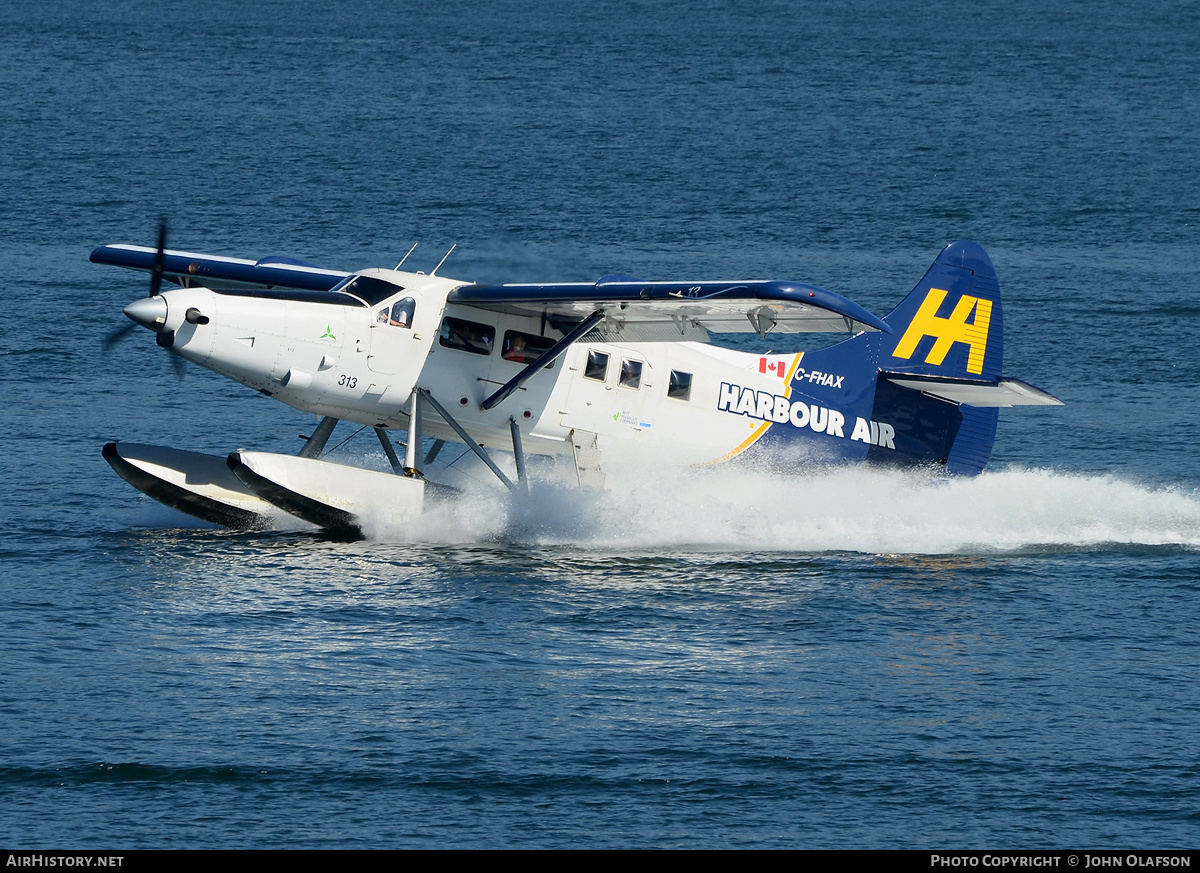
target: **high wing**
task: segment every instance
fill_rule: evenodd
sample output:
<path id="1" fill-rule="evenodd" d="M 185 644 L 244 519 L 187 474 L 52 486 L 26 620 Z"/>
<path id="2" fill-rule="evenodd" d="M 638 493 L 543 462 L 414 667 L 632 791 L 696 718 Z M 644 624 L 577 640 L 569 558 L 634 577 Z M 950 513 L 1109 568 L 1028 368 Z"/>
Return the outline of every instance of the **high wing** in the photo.
<path id="1" fill-rule="evenodd" d="M 257 261 L 179 251 L 166 250 L 163 262 L 163 279 L 184 287 L 199 285 L 217 290 L 266 289 L 293 289 L 309 291 L 327 291 L 352 274 L 347 272 L 328 270 L 288 258 L 268 257 Z M 97 247 L 90 255 L 91 262 L 146 271 L 154 270 L 156 248 L 140 246 L 116 244 Z"/>
<path id="2" fill-rule="evenodd" d="M 891 331 L 887 323 L 846 298 L 816 286 L 775 280 L 681 282 L 642 281 L 626 277 L 604 277 L 595 283 L 467 285 L 452 290 L 448 302 L 494 312 L 541 318 L 554 326 L 578 324 L 596 311 L 604 316 L 594 329 L 604 341 L 707 341 L 709 332 L 733 333 L 754 331 L 764 336 L 769 333 Z"/>
<path id="3" fill-rule="evenodd" d="M 722 281 L 643 281 L 623 276 L 606 276 L 594 283 L 464 285 L 452 290 L 446 302 L 488 311 L 537 318 L 565 332 L 599 311 L 603 317 L 589 335 L 608 341 L 707 341 L 709 332 L 725 333 L 754 332 L 760 333 L 892 331 L 884 321 L 842 296 L 813 285 L 777 280 Z M 169 250 L 163 254 L 163 279 L 182 286 L 201 285 L 218 290 L 289 289 L 300 291 L 329 291 L 353 273 L 325 269 L 288 258 L 274 257 L 253 260 Z M 157 251 L 152 247 L 117 244 L 98 247 L 89 257 L 92 262 L 152 272 Z"/>

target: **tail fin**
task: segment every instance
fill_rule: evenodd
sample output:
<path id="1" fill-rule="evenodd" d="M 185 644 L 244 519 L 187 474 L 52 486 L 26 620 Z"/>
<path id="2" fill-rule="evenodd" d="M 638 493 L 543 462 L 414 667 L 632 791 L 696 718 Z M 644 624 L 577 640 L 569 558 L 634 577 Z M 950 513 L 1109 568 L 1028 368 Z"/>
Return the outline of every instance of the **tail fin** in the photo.
<path id="1" fill-rule="evenodd" d="M 1003 364 L 1003 324 L 1000 291 L 994 268 L 982 246 L 962 239 L 945 248 L 910 294 L 885 319 L 894 334 L 882 336 L 878 363 L 883 377 L 878 380 L 872 418 L 890 422 L 896 429 L 895 449 L 902 454 L 943 462 L 949 472 L 974 473 L 981 471 L 989 459 L 995 438 L 998 409 L 954 404 L 887 380 L 886 373 L 993 382 L 1000 380 Z M 872 456 L 884 460 L 883 452 L 872 452 Z"/>
<path id="2" fill-rule="evenodd" d="M 961 240 L 946 247 L 912 291 L 885 319 L 894 332 L 881 350 L 880 366 L 886 371 L 967 378 L 996 381 L 1002 373 L 1003 355 L 1003 327 L 1000 291 L 994 268 L 985 251 L 977 243 Z"/>

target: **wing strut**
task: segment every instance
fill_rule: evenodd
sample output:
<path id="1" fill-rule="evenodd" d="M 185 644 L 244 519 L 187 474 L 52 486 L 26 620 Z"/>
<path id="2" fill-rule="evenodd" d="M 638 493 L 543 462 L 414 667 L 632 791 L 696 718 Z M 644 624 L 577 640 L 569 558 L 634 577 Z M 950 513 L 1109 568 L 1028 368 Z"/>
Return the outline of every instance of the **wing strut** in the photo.
<path id="1" fill-rule="evenodd" d="M 593 313 L 505 384 L 481 403 L 481 410 L 490 410 L 502 402 L 534 374 L 550 364 L 572 344 L 590 330 L 603 319 L 604 313 L 598 310 Z"/>

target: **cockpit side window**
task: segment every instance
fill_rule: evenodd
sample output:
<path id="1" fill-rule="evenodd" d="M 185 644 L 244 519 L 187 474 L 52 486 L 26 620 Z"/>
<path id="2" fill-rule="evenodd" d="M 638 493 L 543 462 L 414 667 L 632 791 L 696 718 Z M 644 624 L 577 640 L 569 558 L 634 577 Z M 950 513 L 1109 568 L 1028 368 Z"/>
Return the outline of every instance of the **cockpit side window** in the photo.
<path id="1" fill-rule="evenodd" d="M 394 303 L 391 309 L 389 323 L 394 326 L 405 328 L 411 328 L 412 320 L 415 310 L 415 300 L 409 296 Z"/>
<path id="2" fill-rule="evenodd" d="M 370 306 L 374 306 L 399 292 L 404 290 L 402 286 L 396 285 L 377 278 L 358 275 L 354 276 L 335 286 L 332 290 L 354 295 L 364 301 Z"/>

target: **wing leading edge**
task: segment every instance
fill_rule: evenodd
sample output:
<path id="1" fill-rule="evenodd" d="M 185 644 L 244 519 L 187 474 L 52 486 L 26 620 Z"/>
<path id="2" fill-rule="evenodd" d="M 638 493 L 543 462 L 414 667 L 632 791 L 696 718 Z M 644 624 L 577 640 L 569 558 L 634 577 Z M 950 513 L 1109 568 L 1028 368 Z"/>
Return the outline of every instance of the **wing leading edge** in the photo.
<path id="1" fill-rule="evenodd" d="M 181 286 L 202 285 L 216 290 L 267 289 L 293 289 L 311 291 L 327 291 L 352 274 L 347 272 L 328 270 L 287 258 L 268 257 L 257 261 L 179 251 L 166 250 L 163 262 L 163 278 Z M 117 244 L 97 247 L 90 255 L 91 262 L 145 271 L 153 271 L 156 252 L 152 247 Z"/>

